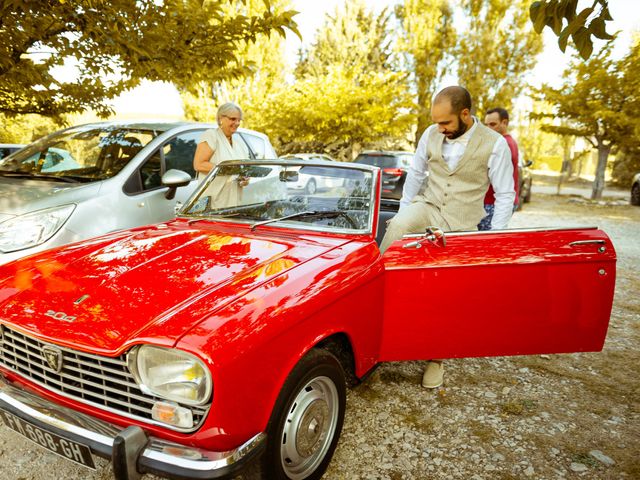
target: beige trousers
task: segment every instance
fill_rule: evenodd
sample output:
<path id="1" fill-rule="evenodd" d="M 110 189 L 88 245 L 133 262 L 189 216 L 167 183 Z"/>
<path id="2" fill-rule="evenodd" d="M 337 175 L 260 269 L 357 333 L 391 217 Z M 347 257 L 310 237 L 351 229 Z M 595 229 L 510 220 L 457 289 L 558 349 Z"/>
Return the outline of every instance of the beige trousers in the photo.
<path id="1" fill-rule="evenodd" d="M 402 238 L 404 234 L 419 233 L 424 233 L 429 226 L 437 227 L 444 231 L 451 231 L 450 225 L 443 217 L 439 209 L 433 205 L 426 202 L 423 197 L 418 196 L 411 204 L 403 208 L 390 220 L 384 237 L 379 248 L 382 254 L 395 241 Z"/>

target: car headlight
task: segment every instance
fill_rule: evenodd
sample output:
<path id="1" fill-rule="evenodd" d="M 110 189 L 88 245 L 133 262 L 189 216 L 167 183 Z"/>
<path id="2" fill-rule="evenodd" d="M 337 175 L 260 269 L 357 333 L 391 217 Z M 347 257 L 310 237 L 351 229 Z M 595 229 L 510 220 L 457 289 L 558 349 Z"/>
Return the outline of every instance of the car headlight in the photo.
<path id="1" fill-rule="evenodd" d="M 205 403 L 209 400 L 212 389 L 212 382 L 209 370 L 202 361 L 191 354 L 180 350 L 147 345 L 143 345 L 132 350 L 128 357 L 128 366 L 133 375 L 143 392 L 188 405 L 200 405 Z"/>
<path id="2" fill-rule="evenodd" d="M 41 244 L 47 241 L 61 228 L 71 215 L 75 209 L 75 205 L 72 204 L 40 210 L 15 217 L 0 223 L 0 251 L 7 253 L 33 247 Z"/>

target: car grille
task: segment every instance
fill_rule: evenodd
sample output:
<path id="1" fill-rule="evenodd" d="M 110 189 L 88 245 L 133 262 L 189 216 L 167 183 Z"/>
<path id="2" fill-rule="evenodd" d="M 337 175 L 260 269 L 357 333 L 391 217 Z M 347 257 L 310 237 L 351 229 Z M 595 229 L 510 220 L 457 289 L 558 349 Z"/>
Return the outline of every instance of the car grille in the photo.
<path id="1" fill-rule="evenodd" d="M 182 405 L 193 412 L 193 427 L 189 429 L 178 428 L 153 420 L 151 410 L 154 403 L 162 399 L 142 392 L 135 381 L 127 366 L 126 353 L 116 358 L 90 354 L 39 341 L 0 324 L 0 364 L 5 368 L 30 380 L 35 383 L 61 395 L 129 417 L 181 431 L 193 431 L 199 427 L 209 410 L 209 405 L 197 407 Z M 48 365 L 44 352 L 52 348 L 63 353 L 62 369 L 58 372 Z"/>

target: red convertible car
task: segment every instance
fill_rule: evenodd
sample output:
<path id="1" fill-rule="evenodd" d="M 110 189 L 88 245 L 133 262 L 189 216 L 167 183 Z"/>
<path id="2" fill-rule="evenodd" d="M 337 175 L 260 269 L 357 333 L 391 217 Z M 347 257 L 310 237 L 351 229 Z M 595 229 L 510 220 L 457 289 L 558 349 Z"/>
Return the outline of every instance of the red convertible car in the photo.
<path id="1" fill-rule="evenodd" d="M 133 479 L 146 472 L 174 478 L 230 478 L 249 467 L 269 479 L 318 479 L 326 470 L 338 441 L 345 414 L 345 385 L 356 383 L 382 361 L 589 351 L 602 350 L 610 316 L 615 279 L 615 251 L 607 235 L 596 228 L 538 229 L 443 233 L 436 228 L 398 240 L 381 256 L 375 236 L 390 213 L 380 211 L 381 170 L 366 165 L 278 160 L 224 162 L 212 172 L 171 222 L 122 231 L 30 256 L 0 267 L 0 416 L 5 425 L 49 450 L 91 468 L 96 455 L 110 458 L 117 479 Z M 310 195 L 292 188 L 302 175 L 312 175 L 333 187 Z M 523 276 L 536 288 L 520 289 Z M 477 307 L 489 303 L 500 307 L 492 310 Z"/>

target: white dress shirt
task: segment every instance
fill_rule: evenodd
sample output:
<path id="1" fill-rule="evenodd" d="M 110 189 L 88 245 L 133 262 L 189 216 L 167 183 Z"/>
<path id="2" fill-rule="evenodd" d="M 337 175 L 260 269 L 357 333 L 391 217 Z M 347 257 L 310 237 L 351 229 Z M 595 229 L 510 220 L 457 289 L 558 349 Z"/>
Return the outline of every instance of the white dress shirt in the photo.
<path id="1" fill-rule="evenodd" d="M 488 174 L 490 182 L 493 187 L 495 195 L 494 213 L 491 225 L 491 230 L 507 228 L 512 212 L 515 196 L 515 191 L 513 177 L 513 168 L 510 151 L 506 140 L 501 136 L 496 141 L 488 162 Z M 434 124 L 425 131 L 419 141 L 418 146 L 407 175 L 400 204 L 400 208 L 410 204 L 413 199 L 419 192 L 429 174 L 428 168 L 427 147 L 428 139 L 431 131 L 438 126 Z M 448 167 L 452 171 L 456 168 L 479 121 L 474 117 L 474 124 L 470 129 L 458 138 L 451 140 L 445 137 L 442 148 L 442 156 Z"/>

